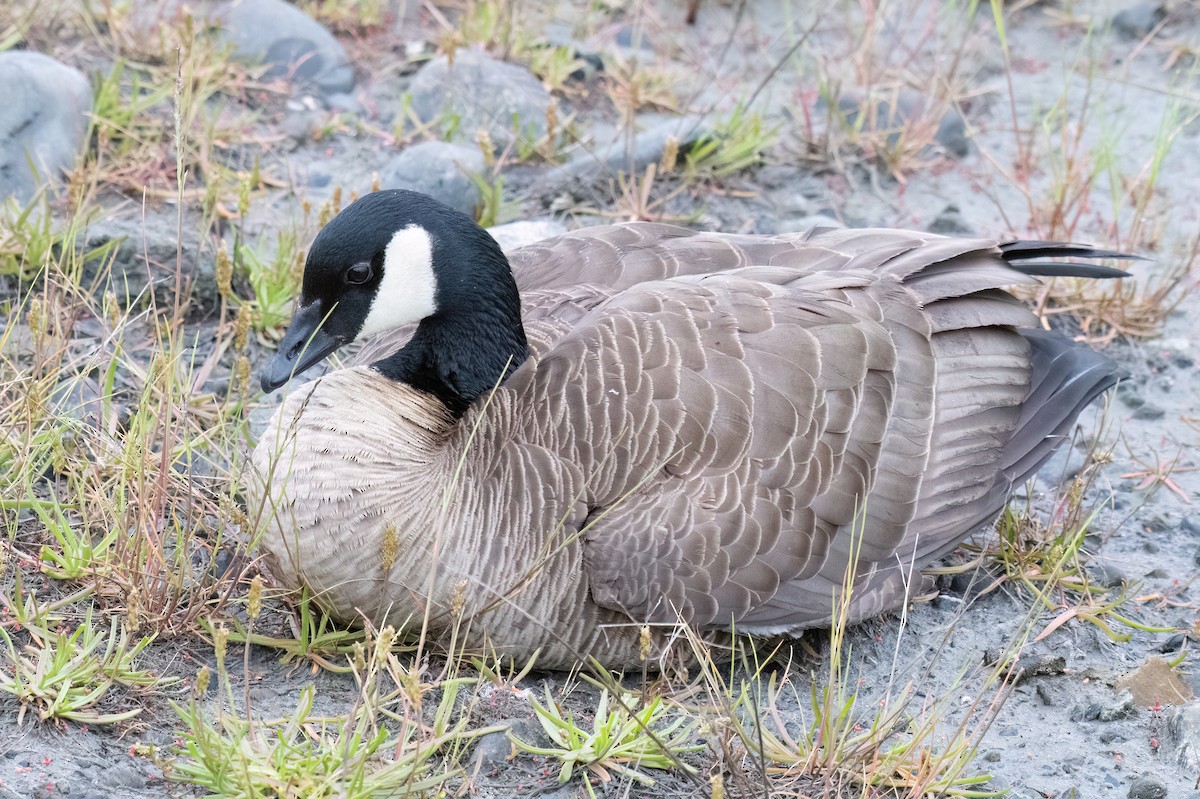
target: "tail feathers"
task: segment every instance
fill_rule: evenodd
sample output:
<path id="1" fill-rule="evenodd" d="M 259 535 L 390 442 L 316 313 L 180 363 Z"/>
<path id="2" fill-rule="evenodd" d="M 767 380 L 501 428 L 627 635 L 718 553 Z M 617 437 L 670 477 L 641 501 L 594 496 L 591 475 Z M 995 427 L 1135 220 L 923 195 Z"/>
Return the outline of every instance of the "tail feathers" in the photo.
<path id="1" fill-rule="evenodd" d="M 1069 341 L 1059 334 L 1033 329 L 1020 330 L 1031 346 L 1031 390 L 1022 407 L 1015 431 L 1004 447 L 1001 466 L 1010 483 L 1020 483 L 1032 476 L 1063 442 L 1079 414 L 1085 407 L 1127 375 L 1125 371 L 1104 355 Z"/>
<path id="2" fill-rule="evenodd" d="M 1127 272 L 1115 268 L 1090 264 L 1082 264 L 1056 260 L 1047 261 L 1036 259 L 1052 258 L 1114 259 L 1119 260 L 1144 260 L 1139 256 L 1077 244 L 1042 241 L 1018 240 L 1000 244 L 1001 254 L 1010 267 L 1024 274 L 1047 277 L 1116 278 L 1128 276 Z"/>

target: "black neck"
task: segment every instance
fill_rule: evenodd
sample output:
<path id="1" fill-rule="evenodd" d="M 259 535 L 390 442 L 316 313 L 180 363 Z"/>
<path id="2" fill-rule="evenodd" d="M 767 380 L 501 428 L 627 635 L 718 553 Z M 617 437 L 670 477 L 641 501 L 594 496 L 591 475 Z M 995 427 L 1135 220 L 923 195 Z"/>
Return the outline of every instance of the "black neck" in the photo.
<path id="1" fill-rule="evenodd" d="M 436 297 L 438 312 L 422 321 L 410 342 L 396 353 L 372 365 L 384 375 L 436 396 L 458 418 L 472 403 L 504 379 L 527 359 L 528 347 L 520 316 L 520 297 L 507 260 L 491 236 L 473 224 L 470 230 L 457 230 L 452 234 L 440 237 L 440 250 L 435 270 L 438 278 Z"/>

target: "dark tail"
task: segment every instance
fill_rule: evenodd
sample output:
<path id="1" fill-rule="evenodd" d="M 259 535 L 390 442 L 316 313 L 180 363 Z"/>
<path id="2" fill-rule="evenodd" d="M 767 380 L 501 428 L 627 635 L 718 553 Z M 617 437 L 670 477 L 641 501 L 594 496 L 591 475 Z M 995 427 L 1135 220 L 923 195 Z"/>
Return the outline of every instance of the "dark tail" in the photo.
<path id="1" fill-rule="evenodd" d="M 1030 478 L 1064 441 L 1077 417 L 1087 405 L 1129 374 L 1106 356 L 1069 340 L 1060 334 L 1034 329 L 1020 330 L 1031 346 L 1031 390 L 1023 405 L 1015 431 L 1004 447 L 1001 468 L 1014 485 Z"/>

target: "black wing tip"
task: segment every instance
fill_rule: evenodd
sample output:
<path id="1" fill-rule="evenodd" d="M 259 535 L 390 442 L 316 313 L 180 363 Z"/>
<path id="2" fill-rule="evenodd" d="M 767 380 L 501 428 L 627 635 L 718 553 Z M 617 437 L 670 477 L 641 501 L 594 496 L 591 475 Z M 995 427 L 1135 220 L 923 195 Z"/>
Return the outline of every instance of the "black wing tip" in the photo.
<path id="1" fill-rule="evenodd" d="M 1083 264 L 1061 261 L 1020 262 L 1015 263 L 1009 261 L 1009 267 L 1019 272 L 1030 275 L 1044 277 L 1069 277 L 1107 279 L 1114 279 L 1128 277 L 1132 274 L 1127 271 L 1111 267 L 1092 264 Z"/>
<path id="2" fill-rule="evenodd" d="M 1046 261 L 1037 259 L 1049 258 L 1056 259 L 1064 258 L 1103 259 L 1130 261 L 1144 261 L 1149 259 L 1138 255 L 1073 243 L 1036 240 L 1014 240 L 998 244 L 1002 255 L 1010 267 L 1025 274 L 1044 277 L 1071 277 L 1105 279 L 1127 278 L 1131 274 L 1125 270 L 1099 265 L 1075 263 L 1070 261 L 1056 260 Z"/>

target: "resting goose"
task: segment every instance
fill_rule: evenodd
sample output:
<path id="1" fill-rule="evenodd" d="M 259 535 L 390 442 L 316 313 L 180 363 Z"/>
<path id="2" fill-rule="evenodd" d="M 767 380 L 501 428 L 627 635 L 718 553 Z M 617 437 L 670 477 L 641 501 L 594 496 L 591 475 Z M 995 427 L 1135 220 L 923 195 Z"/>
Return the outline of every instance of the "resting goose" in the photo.
<path id="1" fill-rule="evenodd" d="M 491 237 L 464 215 L 415 192 L 383 190 L 356 200 L 319 232 L 308 254 L 297 311 L 261 382 L 269 392 L 352 340 L 417 324 L 401 348 L 371 363 L 333 371 L 291 392 L 254 450 L 251 501 L 272 509 L 262 540 L 272 571 L 285 585 L 306 585 L 332 614 L 346 620 L 426 626 L 427 634 L 523 659 L 540 650 L 541 667 L 568 667 L 587 655 L 616 668 L 663 655 L 683 619 L 703 631 L 776 635 L 830 623 L 835 598 L 852 561 L 851 621 L 894 610 L 922 586 L 919 570 L 995 519 L 1015 485 L 1031 476 L 1062 440 L 1082 408 L 1115 383 L 1120 372 L 1107 358 L 1036 326 L 1035 316 L 1001 287 L 1036 282 L 1035 275 L 1117 276 L 1118 270 L 1051 260 L 1059 256 L 1116 257 L 1115 253 L 1046 242 L 997 243 L 894 230 L 832 230 L 774 236 L 725 235 L 645 222 L 583 229 L 516 251 L 511 264 Z"/>

